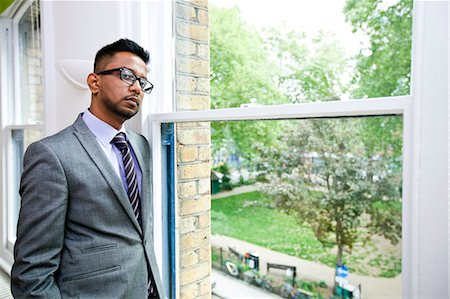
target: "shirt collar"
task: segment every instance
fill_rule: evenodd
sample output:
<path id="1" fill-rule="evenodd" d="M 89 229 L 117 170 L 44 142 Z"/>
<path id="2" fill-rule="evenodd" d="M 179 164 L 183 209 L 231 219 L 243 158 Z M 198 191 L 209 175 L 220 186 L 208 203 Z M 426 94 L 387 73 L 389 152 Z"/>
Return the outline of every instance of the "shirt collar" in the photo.
<path id="1" fill-rule="evenodd" d="M 126 130 L 123 124 L 119 130 L 114 128 L 94 115 L 87 109 L 82 116 L 83 119 L 88 127 L 104 147 L 108 146 L 113 138 L 120 132 L 124 132 L 126 136 Z"/>

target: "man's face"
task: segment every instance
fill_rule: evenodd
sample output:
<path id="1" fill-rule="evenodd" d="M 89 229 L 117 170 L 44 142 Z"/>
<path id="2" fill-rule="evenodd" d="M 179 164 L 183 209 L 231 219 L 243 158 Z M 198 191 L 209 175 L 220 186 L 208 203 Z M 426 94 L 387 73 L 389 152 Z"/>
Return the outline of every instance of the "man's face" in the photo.
<path id="1" fill-rule="evenodd" d="M 112 119 L 115 123 L 118 119 L 122 122 L 132 117 L 138 112 L 144 96 L 144 92 L 140 88 L 138 79 L 132 86 L 121 80 L 119 70 L 109 74 L 99 75 L 99 82 L 98 86 L 97 103 L 102 112 L 103 117 Z M 139 57 L 134 54 L 127 52 L 118 52 L 113 57 L 103 68 L 97 72 L 125 67 L 133 72 L 135 76 L 147 78 L 147 68 L 145 62 Z"/>

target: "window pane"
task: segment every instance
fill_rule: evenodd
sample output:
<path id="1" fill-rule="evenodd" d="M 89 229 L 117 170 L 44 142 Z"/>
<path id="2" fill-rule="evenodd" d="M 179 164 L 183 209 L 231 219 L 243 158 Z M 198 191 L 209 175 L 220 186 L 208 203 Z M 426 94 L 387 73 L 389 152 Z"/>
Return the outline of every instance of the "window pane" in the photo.
<path id="1" fill-rule="evenodd" d="M 328 298 L 351 291 L 361 291 L 363 298 L 401 298 L 402 242 L 402 116 L 379 116 L 377 117 L 298 120 L 218 122 L 212 124 L 213 164 L 211 183 L 212 197 L 212 229 L 213 263 L 218 270 L 232 272 L 225 262 L 230 261 L 242 270 L 241 277 L 248 277 L 244 270 L 252 267 L 251 256 L 258 256 L 260 277 L 270 277 L 274 291 L 282 289 L 287 278 L 292 285 L 292 278 L 287 276 L 286 268 L 295 267 L 295 287 Z M 273 264 L 268 272 L 267 263 Z"/>
<path id="2" fill-rule="evenodd" d="M 20 198 L 18 190 L 19 190 L 20 179 L 23 169 L 23 159 L 26 148 L 32 143 L 42 138 L 42 134 L 40 130 L 36 129 L 16 129 L 11 131 L 11 145 L 12 143 L 11 152 L 11 163 L 9 166 L 9 172 L 13 175 L 9 177 L 8 185 L 11 188 L 9 193 L 11 199 L 8 203 L 9 207 L 9 215 L 12 215 L 9 220 L 8 239 L 12 241 L 15 240 L 16 232 L 16 228 L 20 206 Z"/>
<path id="3" fill-rule="evenodd" d="M 402 95 L 410 94 L 410 61 L 412 26 L 412 0 L 374 0 L 364 1 L 352 0 L 298 1 L 282 0 L 273 5 L 263 1 L 212 0 L 210 9 L 211 47 L 211 108 L 230 108 L 253 103 L 265 105 L 382 97 Z"/>
<path id="4" fill-rule="evenodd" d="M 18 25 L 19 39 L 19 62 L 20 88 L 20 100 L 18 118 L 18 123 L 33 123 L 42 122 L 43 118 L 42 87 L 42 73 L 40 29 L 40 24 L 39 1 L 33 1 L 30 7 L 20 20 Z"/>

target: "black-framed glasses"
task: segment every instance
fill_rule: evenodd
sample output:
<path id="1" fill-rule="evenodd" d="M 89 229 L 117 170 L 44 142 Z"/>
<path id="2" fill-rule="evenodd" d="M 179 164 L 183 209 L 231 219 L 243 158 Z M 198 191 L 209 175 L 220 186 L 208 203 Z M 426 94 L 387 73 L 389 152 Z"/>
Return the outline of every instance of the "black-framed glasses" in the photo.
<path id="1" fill-rule="evenodd" d="M 102 71 L 95 74 L 100 75 L 106 75 L 118 71 L 120 72 L 120 79 L 127 84 L 132 85 L 137 81 L 139 82 L 140 87 L 142 91 L 148 94 L 150 94 L 154 86 L 146 78 L 142 77 L 137 77 L 132 70 L 129 69 L 125 67 L 120 67 L 122 68 L 118 68 Z"/>

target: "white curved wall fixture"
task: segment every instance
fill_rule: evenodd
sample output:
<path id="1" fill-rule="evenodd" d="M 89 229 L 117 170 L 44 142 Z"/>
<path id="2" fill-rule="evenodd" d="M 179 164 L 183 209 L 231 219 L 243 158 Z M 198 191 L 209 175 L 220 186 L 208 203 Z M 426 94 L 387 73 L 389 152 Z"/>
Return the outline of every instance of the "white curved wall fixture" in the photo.
<path id="1" fill-rule="evenodd" d="M 61 60 L 56 62 L 57 69 L 58 69 L 66 80 L 77 88 L 87 90 L 88 88 L 86 81 L 88 75 L 92 70 L 93 65 L 93 61 L 89 60 Z"/>

